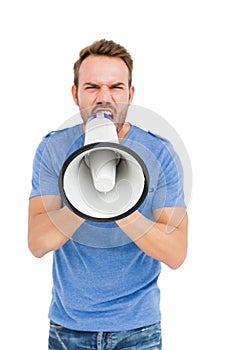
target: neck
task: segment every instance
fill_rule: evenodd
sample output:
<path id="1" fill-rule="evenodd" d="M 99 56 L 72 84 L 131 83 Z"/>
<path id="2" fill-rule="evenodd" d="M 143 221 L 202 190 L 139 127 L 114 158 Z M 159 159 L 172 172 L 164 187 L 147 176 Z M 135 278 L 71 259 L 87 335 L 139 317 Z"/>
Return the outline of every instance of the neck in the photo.
<path id="1" fill-rule="evenodd" d="M 121 140 L 126 136 L 129 131 L 131 126 L 130 123 L 126 122 L 127 123 L 124 123 L 122 128 L 119 130 L 118 135 L 119 140 Z"/>

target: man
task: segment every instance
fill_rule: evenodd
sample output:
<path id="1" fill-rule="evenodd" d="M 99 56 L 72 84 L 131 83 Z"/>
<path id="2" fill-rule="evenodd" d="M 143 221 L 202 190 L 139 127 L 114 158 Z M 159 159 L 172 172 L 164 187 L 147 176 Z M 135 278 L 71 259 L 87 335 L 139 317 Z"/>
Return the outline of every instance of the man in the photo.
<path id="1" fill-rule="evenodd" d="M 35 157 L 31 192 L 29 204 L 29 226 L 28 241 L 31 252 L 37 257 L 42 257 L 50 251 L 54 251 L 52 300 L 49 312 L 50 324 L 49 349 L 150 349 L 161 349 L 161 334 L 160 293 L 157 283 L 161 268 L 161 262 L 176 270 L 183 262 L 187 251 L 187 217 L 183 195 L 182 171 L 179 160 L 169 142 L 126 122 L 127 111 L 134 94 L 132 79 L 133 60 L 126 49 L 112 41 L 100 40 L 83 49 L 78 60 L 74 66 L 74 84 L 72 88 L 73 99 L 79 108 L 83 124 L 48 134 L 39 146 Z M 136 144 L 136 148 L 147 165 L 150 176 L 149 192 L 145 200 L 139 208 L 128 216 L 113 223 L 94 223 L 84 219 L 75 214 L 62 203 L 58 187 L 58 176 L 64 162 L 74 150 L 83 146 L 86 123 L 89 117 L 100 111 L 110 114 L 115 124 L 120 142 L 128 146 Z M 108 232 L 107 239 L 111 241 L 111 233 L 114 232 L 114 237 L 128 237 L 124 242 L 105 246 L 98 243 L 98 232 Z M 88 238 L 96 236 L 96 244 L 88 243 Z"/>

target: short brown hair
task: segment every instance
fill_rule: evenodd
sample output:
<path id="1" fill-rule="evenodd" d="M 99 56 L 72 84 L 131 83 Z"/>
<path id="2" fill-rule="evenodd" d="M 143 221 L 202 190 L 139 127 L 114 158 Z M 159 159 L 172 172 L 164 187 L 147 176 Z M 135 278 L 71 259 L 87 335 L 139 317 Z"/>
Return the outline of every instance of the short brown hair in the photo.
<path id="1" fill-rule="evenodd" d="M 127 65 L 129 73 L 129 86 L 130 88 L 132 82 L 133 60 L 129 52 L 122 46 L 118 44 L 111 40 L 102 39 L 92 43 L 92 44 L 84 48 L 80 51 L 79 58 L 75 63 L 73 68 L 74 70 L 74 83 L 77 88 L 78 86 L 79 70 L 82 63 L 89 55 L 101 55 L 111 57 L 118 57 L 122 59 L 125 63 Z"/>

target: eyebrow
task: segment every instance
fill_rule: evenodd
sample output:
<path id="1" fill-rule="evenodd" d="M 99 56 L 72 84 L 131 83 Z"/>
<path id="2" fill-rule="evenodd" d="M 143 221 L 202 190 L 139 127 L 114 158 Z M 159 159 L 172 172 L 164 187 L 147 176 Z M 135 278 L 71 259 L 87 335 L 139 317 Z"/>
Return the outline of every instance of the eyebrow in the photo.
<path id="1" fill-rule="evenodd" d="M 90 82 L 86 82 L 88 83 L 84 83 L 83 86 L 83 87 L 88 86 L 98 87 L 98 84 L 97 84 Z"/>
<path id="2" fill-rule="evenodd" d="M 125 86 L 125 83 L 121 82 L 116 82 L 118 83 L 114 83 L 110 86 L 112 87 Z"/>

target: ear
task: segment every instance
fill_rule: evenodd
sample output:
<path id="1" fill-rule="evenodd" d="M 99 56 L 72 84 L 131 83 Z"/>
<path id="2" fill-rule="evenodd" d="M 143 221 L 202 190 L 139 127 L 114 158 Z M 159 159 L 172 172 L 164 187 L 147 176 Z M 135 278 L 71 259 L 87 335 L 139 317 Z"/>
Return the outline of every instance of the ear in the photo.
<path id="1" fill-rule="evenodd" d="M 134 86 L 131 86 L 129 92 L 129 103 L 131 103 L 133 99 L 135 89 Z"/>
<path id="2" fill-rule="evenodd" d="M 71 89 L 72 94 L 73 98 L 74 101 L 77 106 L 79 106 L 78 98 L 77 93 L 77 88 L 74 84 Z"/>

